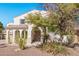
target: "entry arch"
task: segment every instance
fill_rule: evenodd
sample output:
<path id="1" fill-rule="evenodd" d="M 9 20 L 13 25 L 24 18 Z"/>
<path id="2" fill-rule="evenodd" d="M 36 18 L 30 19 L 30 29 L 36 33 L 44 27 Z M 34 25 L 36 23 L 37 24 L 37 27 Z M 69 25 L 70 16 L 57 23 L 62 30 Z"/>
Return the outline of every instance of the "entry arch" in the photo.
<path id="1" fill-rule="evenodd" d="M 31 37 L 32 41 L 31 40 L 32 43 L 36 42 L 40 42 L 41 40 L 41 30 L 37 27 L 33 27 L 31 33 L 31 35 L 32 39 Z"/>

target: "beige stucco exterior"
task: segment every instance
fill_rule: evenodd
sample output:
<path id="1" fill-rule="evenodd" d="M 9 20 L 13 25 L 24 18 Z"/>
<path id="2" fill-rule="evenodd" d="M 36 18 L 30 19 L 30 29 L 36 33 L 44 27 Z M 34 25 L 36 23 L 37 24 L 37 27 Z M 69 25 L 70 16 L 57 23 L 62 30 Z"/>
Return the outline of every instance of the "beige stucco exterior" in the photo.
<path id="1" fill-rule="evenodd" d="M 11 44 L 16 45 L 16 43 L 15 43 L 15 32 L 18 29 L 20 33 L 20 37 L 21 37 L 22 33 L 23 30 L 26 30 L 27 31 L 27 40 L 26 41 L 27 43 L 26 43 L 26 46 L 32 46 L 33 44 L 31 43 L 32 41 L 31 39 L 32 39 L 32 36 L 31 36 L 32 34 L 31 32 L 32 32 L 32 28 L 35 26 L 33 24 L 25 23 L 24 24 L 19 23 L 21 22 L 21 19 L 25 19 L 25 18 L 29 13 L 33 13 L 33 14 L 37 12 L 40 12 L 42 16 L 43 15 L 45 17 L 46 16 L 46 11 L 39 11 L 39 10 L 34 10 L 24 14 L 23 14 L 14 18 L 14 23 L 9 23 L 9 24 L 7 24 L 7 28 L 6 28 L 6 43 L 9 44 L 8 40 L 9 40 L 9 36 L 12 35 L 12 37 L 11 37 Z M 42 39 L 43 38 L 42 35 L 43 35 L 42 29 L 39 27 L 40 31 L 41 31 L 41 39 L 40 39 L 40 43 L 42 43 Z M 10 32 L 10 31 L 12 31 Z M 10 33 L 12 33 L 10 34 Z M 36 45 L 37 45 L 37 44 Z"/>

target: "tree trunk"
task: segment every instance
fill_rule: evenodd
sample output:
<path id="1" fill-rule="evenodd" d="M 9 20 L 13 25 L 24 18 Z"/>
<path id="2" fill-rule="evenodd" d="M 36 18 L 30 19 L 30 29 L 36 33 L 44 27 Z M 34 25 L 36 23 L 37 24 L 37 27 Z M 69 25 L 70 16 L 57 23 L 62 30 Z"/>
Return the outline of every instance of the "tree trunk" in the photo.
<path id="1" fill-rule="evenodd" d="M 47 38 L 46 27 L 43 27 L 43 43 L 46 43 L 47 42 Z"/>
<path id="2" fill-rule="evenodd" d="M 61 36 L 60 41 L 60 45 L 62 45 L 63 35 L 59 35 Z"/>

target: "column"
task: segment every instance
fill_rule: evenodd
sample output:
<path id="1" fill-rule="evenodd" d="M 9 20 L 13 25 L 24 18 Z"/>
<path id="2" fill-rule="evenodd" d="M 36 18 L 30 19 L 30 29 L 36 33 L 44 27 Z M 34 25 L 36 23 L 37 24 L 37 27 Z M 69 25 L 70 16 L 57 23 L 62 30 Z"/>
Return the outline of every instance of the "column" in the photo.
<path id="1" fill-rule="evenodd" d="M 31 36 L 32 26 L 30 25 L 28 26 L 27 35 L 27 46 L 31 46 Z"/>
<path id="2" fill-rule="evenodd" d="M 46 27 L 46 32 L 48 35 L 48 27 Z"/>
<path id="3" fill-rule="evenodd" d="M 24 39 L 26 39 L 26 31 L 24 29 Z"/>
<path id="4" fill-rule="evenodd" d="M 8 28 L 6 31 L 6 43 L 8 44 L 9 32 Z"/>
<path id="5" fill-rule="evenodd" d="M 15 44 L 15 31 L 17 30 L 13 30 L 13 35 L 12 44 Z"/>
<path id="6" fill-rule="evenodd" d="M 20 38 L 22 38 L 22 31 L 24 30 L 19 30 L 20 32 Z"/>
<path id="7" fill-rule="evenodd" d="M 39 28 L 41 32 L 41 43 L 43 43 L 43 31 L 40 26 Z"/>

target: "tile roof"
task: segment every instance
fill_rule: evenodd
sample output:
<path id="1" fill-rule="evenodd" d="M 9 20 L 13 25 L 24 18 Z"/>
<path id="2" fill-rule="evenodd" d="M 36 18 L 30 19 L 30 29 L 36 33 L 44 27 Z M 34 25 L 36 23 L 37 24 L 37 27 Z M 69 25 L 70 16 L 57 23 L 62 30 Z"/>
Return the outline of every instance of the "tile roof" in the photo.
<path id="1" fill-rule="evenodd" d="M 28 28 L 27 25 L 23 24 L 19 25 L 10 25 L 5 28 L 7 29 L 27 29 Z"/>

